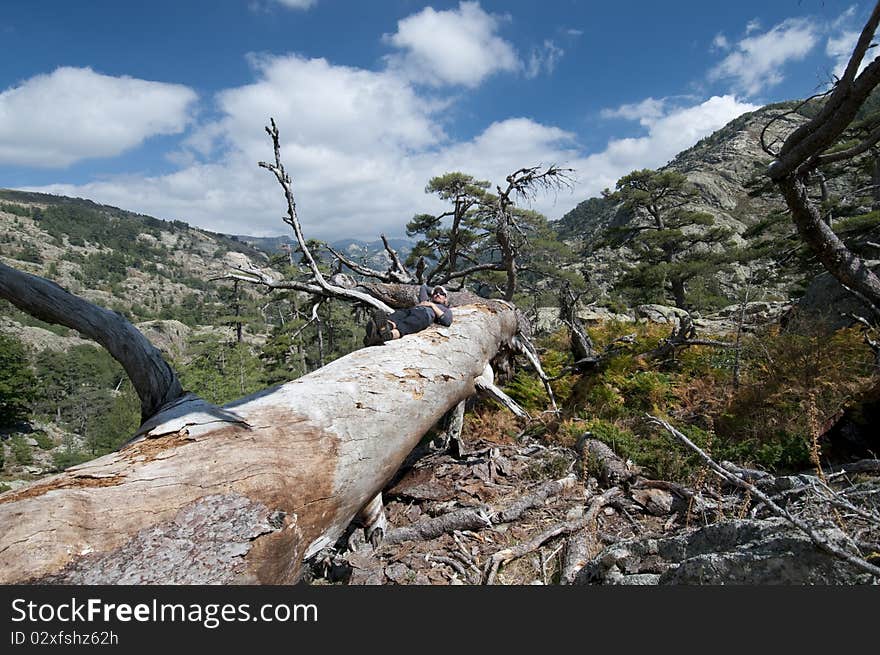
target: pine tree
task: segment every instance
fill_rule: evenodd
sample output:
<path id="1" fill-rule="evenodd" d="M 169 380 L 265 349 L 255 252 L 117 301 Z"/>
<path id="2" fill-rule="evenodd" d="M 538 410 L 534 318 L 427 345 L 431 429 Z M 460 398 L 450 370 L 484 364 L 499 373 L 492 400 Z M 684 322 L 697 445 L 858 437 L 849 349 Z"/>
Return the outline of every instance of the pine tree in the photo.
<path id="1" fill-rule="evenodd" d="M 486 234 L 485 218 L 478 210 L 485 199 L 490 182 L 477 180 L 472 176 L 459 172 L 451 172 L 431 179 L 425 189 L 425 193 L 436 193 L 442 200 L 452 203 L 452 208 L 437 215 L 425 214 L 416 215 L 406 226 L 406 234 L 411 237 L 422 235 L 408 257 L 407 266 L 415 266 L 421 257 L 436 262 L 424 278 L 428 284 L 443 280 L 444 276 L 468 265 L 476 262 L 474 251 Z"/>
<path id="2" fill-rule="evenodd" d="M 606 242 L 626 243 L 633 251 L 637 262 L 621 280 L 621 285 L 632 294 L 657 292 L 671 295 L 677 308 L 688 309 L 687 284 L 697 276 L 712 275 L 730 264 L 733 257 L 732 231 L 714 224 L 714 219 L 710 214 L 691 210 L 687 207 L 696 198 L 696 191 L 688 185 L 686 175 L 673 171 L 657 171 L 645 169 L 635 171 L 618 180 L 615 192 L 604 192 L 607 198 L 619 202 L 634 214 L 632 222 L 623 227 L 610 228 L 606 233 Z"/>
<path id="3" fill-rule="evenodd" d="M 37 386 L 36 379 L 29 365 L 27 354 L 23 345 L 18 339 L 10 335 L 0 334 L 0 425 L 7 424 L 26 419 L 30 413 L 35 397 Z"/>

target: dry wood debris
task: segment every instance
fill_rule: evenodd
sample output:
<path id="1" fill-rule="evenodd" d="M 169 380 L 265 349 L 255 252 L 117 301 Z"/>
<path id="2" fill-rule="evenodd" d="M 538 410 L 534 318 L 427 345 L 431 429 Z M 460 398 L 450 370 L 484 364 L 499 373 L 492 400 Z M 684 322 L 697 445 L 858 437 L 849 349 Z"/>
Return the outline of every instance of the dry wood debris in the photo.
<path id="1" fill-rule="evenodd" d="M 683 573 L 695 563 L 675 560 L 676 537 L 698 542 L 706 525 L 723 534 L 755 535 L 753 526 L 767 520 L 773 544 L 779 542 L 779 528 L 765 502 L 740 487 L 693 489 L 671 482 L 645 478 L 633 465 L 618 458 L 609 447 L 584 437 L 574 449 L 547 445 L 535 440 L 500 437 L 465 443 L 465 453 L 434 452 L 410 463 L 384 491 L 389 530 L 377 548 L 364 538 L 363 530 L 353 527 L 334 547 L 325 549 L 309 562 L 307 580 L 312 584 L 522 585 L 531 584 L 657 584 L 665 581 L 693 584 Z M 858 473 L 830 473 L 825 484 L 808 474 L 778 478 L 752 471 L 764 493 L 821 528 L 829 504 L 838 507 L 837 517 L 845 523 L 846 543 L 861 548 L 861 556 L 872 560 L 880 547 L 880 481 L 871 460 L 854 467 Z M 842 560 L 829 569 L 835 575 L 848 564 Z M 824 485 L 837 486 L 837 494 L 827 494 Z M 856 582 L 873 581 L 863 576 Z"/>

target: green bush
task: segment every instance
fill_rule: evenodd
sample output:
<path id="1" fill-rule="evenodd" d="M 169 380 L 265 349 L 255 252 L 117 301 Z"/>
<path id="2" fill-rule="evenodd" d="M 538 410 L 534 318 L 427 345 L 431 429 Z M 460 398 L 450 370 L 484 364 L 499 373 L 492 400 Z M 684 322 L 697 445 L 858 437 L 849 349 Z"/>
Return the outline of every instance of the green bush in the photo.
<path id="1" fill-rule="evenodd" d="M 35 378 L 29 364 L 26 352 L 23 345 L 15 336 L 0 334 L 0 424 L 7 424 L 26 419 L 29 415 L 34 402 L 37 386 Z"/>
<path id="2" fill-rule="evenodd" d="M 18 464 L 23 465 L 28 465 L 33 463 L 33 457 L 31 447 L 26 443 L 25 438 L 19 434 L 11 437 L 9 441 L 13 456 Z"/>
<path id="3" fill-rule="evenodd" d="M 670 376 L 666 374 L 653 371 L 641 371 L 622 381 L 621 392 L 625 398 L 626 405 L 629 409 L 638 411 L 656 413 L 665 411 L 670 401 L 674 399 Z"/>
<path id="4" fill-rule="evenodd" d="M 55 447 L 55 444 L 49 436 L 45 432 L 39 431 L 35 431 L 31 436 L 36 440 L 39 447 L 44 450 L 50 450 Z"/>
<path id="5" fill-rule="evenodd" d="M 40 264 L 43 263 L 43 258 L 37 246 L 32 243 L 25 243 L 16 255 L 16 258 L 21 261 L 36 263 Z"/>
<path id="6" fill-rule="evenodd" d="M 62 471 L 68 468 L 89 460 L 92 456 L 82 451 L 74 449 L 69 446 L 52 454 L 54 471 Z"/>
<path id="7" fill-rule="evenodd" d="M 540 379 L 522 370 L 518 370 L 513 380 L 504 388 L 505 392 L 521 406 L 530 413 L 544 409 L 548 402 L 548 397 L 545 389 Z"/>
<path id="8" fill-rule="evenodd" d="M 31 212 L 30 208 L 18 204 L 8 203 L 0 203 L 0 211 L 24 217 L 31 217 Z"/>

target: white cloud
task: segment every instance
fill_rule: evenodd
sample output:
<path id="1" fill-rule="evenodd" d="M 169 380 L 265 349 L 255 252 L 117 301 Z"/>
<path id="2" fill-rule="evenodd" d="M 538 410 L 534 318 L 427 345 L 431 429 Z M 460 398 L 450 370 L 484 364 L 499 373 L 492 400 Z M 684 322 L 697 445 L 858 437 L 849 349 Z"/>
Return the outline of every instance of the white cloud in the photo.
<path id="1" fill-rule="evenodd" d="M 716 50 L 725 51 L 730 48 L 730 44 L 727 38 L 723 33 L 718 33 L 714 38 L 712 42 L 712 50 Z"/>
<path id="2" fill-rule="evenodd" d="M 860 35 L 861 29 L 854 26 L 854 19 L 856 15 L 856 7 L 850 7 L 831 23 L 830 29 L 831 33 L 826 43 L 826 54 L 834 60 L 834 69 L 833 73 L 836 78 L 842 77 Z M 868 50 L 857 70 L 859 74 L 877 55 L 877 48 Z"/>
<path id="3" fill-rule="evenodd" d="M 174 159 L 184 167 L 172 174 L 152 177 L 116 177 L 78 186 L 52 185 L 43 191 L 85 197 L 164 218 L 174 218 L 219 231 L 259 235 L 285 232 L 281 217 L 285 209 L 283 194 L 271 174 L 257 166 L 258 160 L 272 160 L 271 142 L 263 129 L 272 116 L 280 127 L 283 161 L 291 176 L 306 234 L 317 237 L 352 236 L 374 237 L 382 231 L 399 234 L 423 195 L 425 171 L 409 168 L 415 154 L 433 150 L 447 137 L 433 116 L 444 106 L 421 99 L 409 84 L 393 74 L 332 65 L 325 60 L 290 57 L 253 57 L 257 79 L 254 83 L 222 92 L 215 97 L 220 118 L 197 129 Z"/>
<path id="4" fill-rule="evenodd" d="M 761 29 L 761 23 L 759 19 L 753 19 L 747 23 L 745 31 L 746 35 L 749 35 Z"/>
<path id="5" fill-rule="evenodd" d="M 538 76 L 542 71 L 546 71 L 548 74 L 552 73 L 559 60 L 564 54 L 564 50 L 558 47 L 550 40 L 545 40 L 542 47 L 533 49 L 528 62 L 525 66 L 525 74 L 527 78 L 533 78 Z"/>
<path id="6" fill-rule="evenodd" d="M 829 37 L 826 46 L 826 54 L 830 57 L 834 59 L 834 76 L 840 78 L 843 74 L 857 42 L 860 33 L 856 31 L 843 31 L 835 35 Z M 859 67 L 859 72 L 871 61 L 871 57 L 865 57 Z"/>
<path id="7" fill-rule="evenodd" d="M 225 116 L 221 128 L 211 124 L 208 129 L 232 138 L 239 149 L 251 153 L 264 152 L 263 126 L 271 115 L 286 126 L 286 142 L 306 145 L 319 143 L 336 151 L 351 153 L 377 148 L 396 151 L 430 146 L 443 137 L 442 128 L 430 117 L 443 106 L 427 101 L 417 95 L 411 85 L 394 74 L 333 65 L 323 59 L 306 59 L 293 55 L 277 57 L 253 57 L 252 62 L 259 79 L 252 84 L 218 93 L 218 105 Z"/>
<path id="8" fill-rule="evenodd" d="M 303 9 L 301 10 L 309 9 L 317 3 L 317 0 L 274 0 L 284 6 L 291 9 Z"/>
<path id="9" fill-rule="evenodd" d="M 387 57 L 388 66 L 410 79 L 436 86 L 459 85 L 473 88 L 480 84 L 485 78 L 499 71 L 518 71 L 521 66 L 513 46 L 496 34 L 500 21 L 499 17 L 485 12 L 477 2 L 461 2 L 457 10 L 437 11 L 428 6 L 420 12 L 398 21 L 397 32 L 383 37 L 385 41 L 402 51 Z"/>
<path id="10" fill-rule="evenodd" d="M 0 163 L 45 167 L 64 167 L 82 159 L 114 156 L 141 144 L 151 136 L 181 133 L 187 125 L 192 106 L 197 97 L 194 91 L 182 85 L 161 83 L 125 77 L 113 77 L 97 73 L 89 68 L 62 67 L 49 74 L 36 76 L 0 93 Z"/>
<path id="11" fill-rule="evenodd" d="M 585 180 L 582 193 L 588 195 L 596 195 L 604 188 L 613 187 L 618 178 L 635 169 L 660 167 L 666 164 L 677 154 L 745 112 L 756 110 L 758 106 L 739 101 L 733 95 L 712 97 L 697 105 L 666 110 L 669 101 L 649 98 L 639 103 L 623 106 L 631 109 L 617 114 L 638 121 L 648 129 L 648 133 L 640 137 L 611 140 L 603 152 L 586 157 L 579 165 L 579 178 Z M 635 108 L 642 108 L 641 113 Z"/>
<path id="12" fill-rule="evenodd" d="M 636 103 L 626 104 L 614 109 L 603 109 L 600 116 L 607 119 L 620 118 L 628 120 L 637 120 L 643 125 L 648 126 L 664 115 L 667 102 L 666 99 L 657 99 L 650 97 Z"/>
<path id="13" fill-rule="evenodd" d="M 83 197 L 163 218 L 184 220 L 198 226 L 227 233 L 261 235 L 286 233 L 281 217 L 287 208 L 275 178 L 256 164 L 272 158 L 272 146 L 263 126 L 274 116 L 281 132 L 282 156 L 296 195 L 298 211 L 306 236 L 325 239 L 344 237 L 374 238 L 381 233 L 398 236 L 414 213 L 440 211 L 441 201 L 424 193 L 425 183 L 433 176 L 457 169 L 501 185 L 506 175 L 522 166 L 555 164 L 575 169 L 576 185 L 571 193 L 538 197 L 532 207 L 556 219 L 586 197 L 595 195 L 634 168 L 657 167 L 737 115 L 755 108 L 730 96 L 712 98 L 700 104 L 683 107 L 666 98 L 650 98 L 607 111 L 603 115 L 639 121 L 646 132 L 642 137 L 610 140 L 602 153 L 585 154 L 572 133 L 522 116 L 497 120 L 468 141 L 452 142 L 439 122 L 446 105 L 421 95 L 415 83 L 394 68 L 378 72 L 293 56 L 251 56 L 255 79 L 252 83 L 223 91 L 214 96 L 217 119 L 199 126 L 172 157 L 179 169 L 174 173 L 156 176 L 131 175 L 108 178 L 81 185 L 54 185 L 34 190 Z M 479 6 L 462 4 L 459 11 L 477 11 Z"/>
<path id="14" fill-rule="evenodd" d="M 271 143 L 262 128 L 269 115 L 276 117 L 281 133 L 283 161 L 293 181 L 299 215 L 307 237 L 330 239 L 344 237 L 375 238 L 378 234 L 399 235 L 414 213 L 441 211 L 440 201 L 422 191 L 431 176 L 458 169 L 500 185 L 506 175 L 521 166 L 555 164 L 575 169 L 576 185 L 572 191 L 538 197 L 531 207 L 557 219 L 583 199 L 597 194 L 634 168 L 659 167 L 678 153 L 742 113 L 756 108 L 731 96 L 715 97 L 697 105 L 669 109 L 669 100 L 652 98 L 617 109 L 618 115 L 639 121 L 647 129 L 643 137 L 611 140 L 602 152 L 587 155 L 579 148 L 573 133 L 521 117 L 494 122 L 472 140 L 450 143 L 432 119 L 436 108 L 419 100 L 412 89 L 390 75 L 330 65 L 326 61 L 291 58 L 260 59 L 258 82 L 222 93 L 217 101 L 224 118 L 204 129 L 204 151 L 216 153 L 207 163 L 193 163 L 170 175 L 155 177 L 123 177 L 79 185 L 54 185 L 35 190 L 84 197 L 160 217 L 180 219 L 209 229 L 235 234 L 270 235 L 287 231 L 280 219 L 285 210 L 283 194 L 272 176 L 255 163 L 272 157 Z"/>
<path id="15" fill-rule="evenodd" d="M 818 27 L 806 19 L 796 18 L 786 20 L 764 33 L 745 37 L 735 44 L 733 51 L 709 72 L 709 79 L 715 81 L 725 79 L 733 80 L 734 88 L 751 96 L 782 81 L 782 67 L 790 61 L 803 59 L 816 44 L 818 40 Z M 746 33 L 753 32 L 757 27 L 750 23 Z"/>

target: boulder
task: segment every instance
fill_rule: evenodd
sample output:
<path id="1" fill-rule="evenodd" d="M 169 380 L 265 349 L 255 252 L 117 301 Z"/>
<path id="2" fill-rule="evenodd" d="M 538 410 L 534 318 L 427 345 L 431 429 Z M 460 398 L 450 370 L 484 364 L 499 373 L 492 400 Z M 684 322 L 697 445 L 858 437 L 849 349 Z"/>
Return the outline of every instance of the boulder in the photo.
<path id="1" fill-rule="evenodd" d="M 635 313 L 636 319 L 642 319 L 650 322 L 659 323 L 677 323 L 679 318 L 688 316 L 688 311 L 675 307 L 656 304 L 645 304 L 635 307 Z"/>
<path id="2" fill-rule="evenodd" d="M 613 584 L 708 585 L 735 584 L 762 585 L 838 585 L 871 584 L 870 577 L 843 560 L 819 550 L 806 535 L 782 519 L 771 518 L 763 520 L 729 520 L 706 526 L 669 538 L 642 538 L 617 543 L 607 548 L 589 562 L 578 574 L 574 584 Z M 841 550 L 859 554 L 851 539 L 830 522 L 817 530 Z"/>
<path id="3" fill-rule="evenodd" d="M 819 275 L 810 283 L 797 305 L 793 314 L 787 322 L 796 330 L 799 324 L 820 322 L 829 329 L 834 330 L 851 326 L 856 322 L 847 315 L 851 313 L 868 318 L 872 317 L 872 311 L 858 298 L 842 286 L 831 274 L 826 272 Z M 873 260 L 865 262 L 876 274 L 880 274 L 880 261 Z"/>

